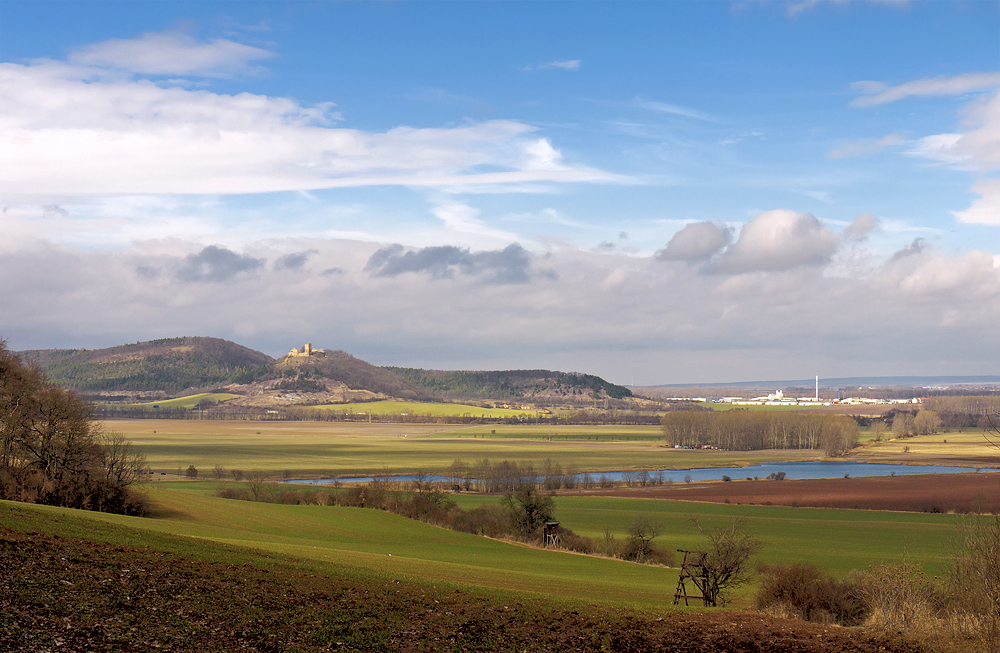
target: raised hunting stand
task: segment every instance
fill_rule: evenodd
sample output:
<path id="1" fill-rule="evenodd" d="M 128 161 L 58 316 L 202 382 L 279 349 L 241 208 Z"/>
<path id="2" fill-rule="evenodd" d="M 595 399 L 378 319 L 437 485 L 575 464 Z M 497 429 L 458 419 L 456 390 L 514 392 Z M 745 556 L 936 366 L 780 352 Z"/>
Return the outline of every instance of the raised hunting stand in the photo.
<path id="1" fill-rule="evenodd" d="M 545 547 L 552 546 L 557 546 L 560 540 L 560 526 L 559 522 L 553 521 L 545 522 L 544 529 L 544 537 Z"/>
<path id="2" fill-rule="evenodd" d="M 679 580 L 674 599 L 674 605 L 678 605 L 683 598 L 685 606 L 689 605 L 689 599 L 701 600 L 706 607 L 714 604 L 708 586 L 708 581 L 705 571 L 706 552 L 697 551 L 677 550 L 684 554 Z M 688 596 L 685 580 L 691 580 L 697 589 L 701 592 L 700 596 Z"/>

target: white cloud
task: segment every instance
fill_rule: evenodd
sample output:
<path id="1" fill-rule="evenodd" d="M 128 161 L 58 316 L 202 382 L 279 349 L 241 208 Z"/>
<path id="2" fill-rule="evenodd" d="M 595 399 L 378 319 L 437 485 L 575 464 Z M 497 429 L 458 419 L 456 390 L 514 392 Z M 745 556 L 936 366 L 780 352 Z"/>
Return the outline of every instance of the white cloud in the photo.
<path id="1" fill-rule="evenodd" d="M 717 122 L 716 118 L 704 112 L 691 108 L 673 104 L 655 101 L 646 100 L 636 97 L 633 102 L 634 106 L 641 109 L 654 112 L 681 116 L 709 122 Z"/>
<path id="2" fill-rule="evenodd" d="M 478 219 L 479 210 L 464 203 L 458 202 L 450 202 L 435 207 L 431 212 L 443 222 L 448 230 L 464 234 L 469 234 L 482 237 L 479 241 L 501 241 L 508 242 L 518 239 L 515 234 L 490 227 L 484 222 Z"/>
<path id="3" fill-rule="evenodd" d="M 844 143 L 833 150 L 828 154 L 829 158 L 836 159 L 875 154 L 892 145 L 900 143 L 903 139 L 901 135 L 893 133 L 879 139 L 866 139 Z"/>
<path id="4" fill-rule="evenodd" d="M 569 60 L 562 60 L 543 63 L 532 66 L 526 66 L 522 69 L 529 72 L 535 70 L 549 70 L 553 69 L 557 70 L 576 71 L 580 69 L 582 62 L 580 59 L 571 59 Z"/>
<path id="5" fill-rule="evenodd" d="M 980 195 L 969 208 L 963 211 L 957 211 L 951 212 L 959 222 L 970 224 L 980 224 L 996 226 L 1000 226 L 1000 179 L 992 178 L 984 178 L 979 180 L 973 185 L 972 192 Z"/>
<path id="6" fill-rule="evenodd" d="M 251 62 L 272 58 L 274 54 L 266 50 L 219 38 L 209 42 L 200 42 L 189 35 L 177 32 L 147 33 L 136 39 L 113 39 L 81 48 L 70 54 L 69 61 L 74 65 L 107 68 L 141 74 L 160 75 L 223 77 L 238 73 L 251 72 Z"/>
<path id="7" fill-rule="evenodd" d="M 43 61 L 32 65 L 0 64 L 0 139 L 0 198 L 6 202 L 51 202 L 50 197 L 140 194 L 230 194 L 377 185 L 440 186 L 527 184 L 539 182 L 611 182 L 621 178 L 601 171 L 566 164 L 548 140 L 532 135 L 537 129 L 521 122 L 500 120 L 443 128 L 398 127 L 381 134 L 330 126 L 340 118 L 331 104 L 305 106 L 289 99 L 242 93 L 233 96 L 175 87 L 164 88 L 147 80 L 124 79 L 95 69 Z"/>
<path id="8" fill-rule="evenodd" d="M 971 92 L 987 90 L 1000 86 L 1000 73 L 968 73 L 950 77 L 939 77 L 912 81 L 893 87 L 885 87 L 880 82 L 866 81 L 856 83 L 854 89 L 867 94 L 854 100 L 851 105 L 862 107 L 873 106 L 896 101 L 909 97 L 962 95 Z"/>
<path id="9" fill-rule="evenodd" d="M 964 133 L 933 134 L 920 139 L 912 151 L 913 155 L 946 163 L 958 167 L 985 171 L 1000 168 L 1000 91 L 988 97 L 974 102 L 964 109 L 964 124 L 971 129 Z"/>
<path id="10" fill-rule="evenodd" d="M 555 61 L 539 65 L 539 69 L 560 69 L 570 71 L 574 71 L 580 68 L 582 61 L 579 59 L 573 59 L 569 60 Z"/>
<path id="11" fill-rule="evenodd" d="M 958 257 L 940 255 L 919 243 L 866 276 L 826 277 L 821 266 L 809 265 L 736 274 L 705 274 L 690 265 L 664 265 L 653 258 L 591 252 L 565 247 L 542 255 L 508 244 L 474 249 L 445 246 L 386 248 L 383 244 L 315 238 L 251 244 L 240 248 L 160 241 L 138 244 L 126 250 L 81 252 L 36 241 L 0 252 L 0 333 L 14 348 L 103 345 L 189 333 L 226 337 L 278 354 L 304 338 L 384 364 L 409 364 L 423 360 L 436 367 L 548 367 L 597 373 L 646 383 L 803 377 L 802 365 L 827 375 L 906 373 L 982 373 L 1000 353 L 994 334 L 1000 315 L 1000 272 L 989 254 L 974 252 Z"/>
<path id="12" fill-rule="evenodd" d="M 712 266 L 715 272 L 736 273 L 756 271 L 775 271 L 786 270 L 802 266 L 818 266 L 828 263 L 839 246 L 839 238 L 831 231 L 823 227 L 814 215 L 786 210 L 773 210 L 760 213 L 744 225 L 736 242 L 724 252 Z"/>
<path id="13" fill-rule="evenodd" d="M 880 221 L 876 216 L 869 214 L 861 214 L 846 228 L 843 235 L 845 240 L 849 242 L 859 242 L 867 239 L 868 234 L 878 229 L 880 225 Z"/>
<path id="14" fill-rule="evenodd" d="M 688 261 L 705 260 L 718 252 L 731 242 L 733 229 L 710 222 L 696 222 L 687 225 L 673 236 L 665 248 L 656 254 L 657 258 L 664 260 L 683 260 Z"/>

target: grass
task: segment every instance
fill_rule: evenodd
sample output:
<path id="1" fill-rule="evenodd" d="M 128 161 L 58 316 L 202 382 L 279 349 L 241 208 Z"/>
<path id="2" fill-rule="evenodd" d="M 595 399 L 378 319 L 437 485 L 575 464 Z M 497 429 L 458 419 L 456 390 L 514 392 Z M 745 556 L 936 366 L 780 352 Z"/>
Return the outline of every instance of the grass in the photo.
<path id="1" fill-rule="evenodd" d="M 444 474 L 456 458 L 471 463 L 484 458 L 532 463 L 540 469 L 548 458 L 560 464 L 564 471 L 595 472 L 635 469 L 681 469 L 697 467 L 750 465 L 757 462 L 808 460 L 818 458 L 818 451 L 774 451 L 744 452 L 674 449 L 658 446 L 655 427 L 597 426 L 479 426 L 467 428 L 435 424 L 367 424 L 363 423 L 194 420 L 106 420 L 105 429 L 122 432 L 143 453 L 154 471 L 175 474 L 193 464 L 205 476 L 218 464 L 228 469 L 261 469 L 274 476 L 307 477 L 368 475 L 388 469 L 395 474 L 417 473 Z"/>
<path id="2" fill-rule="evenodd" d="M 881 442 L 867 440 L 864 447 L 856 451 L 856 459 L 872 462 L 886 462 L 916 464 L 960 465 L 978 467 L 993 467 L 1000 466 L 1000 448 L 990 442 L 998 440 L 990 431 L 981 429 L 966 429 L 959 431 L 897 439 L 893 439 L 891 432 L 884 434 Z"/>
<path id="3" fill-rule="evenodd" d="M 714 653 L 720 650 L 759 650 L 759 642 L 781 642 L 783 649 L 814 653 L 836 650 L 861 650 L 912 653 L 912 647 L 875 634 L 772 619 L 749 613 L 668 607 L 670 585 L 660 590 L 661 605 L 636 604 L 632 591 L 622 607 L 612 599 L 621 588 L 620 562 L 596 585 L 574 579 L 569 599 L 558 575 L 538 578 L 544 592 L 472 585 L 465 576 L 457 582 L 419 575 L 411 582 L 394 568 L 352 566 L 355 562 L 292 556 L 146 529 L 149 520 L 112 521 L 81 512 L 0 502 L 0 567 L 6 572 L 0 585 L 0 650 L 151 651 L 332 651 L 552 651 L 649 653 L 682 649 L 691 653 Z M 551 555 L 528 560 L 532 572 L 546 571 Z M 357 526 L 371 527 L 377 535 L 383 524 L 362 520 Z M 610 584 L 612 595 L 599 593 Z"/>
<path id="4" fill-rule="evenodd" d="M 129 408 L 147 408 L 152 409 L 161 408 L 165 409 L 172 408 L 190 409 L 195 407 L 203 401 L 208 401 L 218 403 L 223 402 L 238 397 L 239 395 L 227 393 L 200 393 L 187 396 L 159 401 L 146 402 L 127 404 Z"/>
<path id="5" fill-rule="evenodd" d="M 961 516 L 941 514 L 738 505 L 612 497 L 556 496 L 556 518 L 566 527 L 581 535 L 602 540 L 608 531 L 619 539 L 625 539 L 629 525 L 640 515 L 649 516 L 663 524 L 662 534 L 656 541 L 663 549 L 703 550 L 706 541 L 694 525 L 693 517 L 707 529 L 725 525 L 734 517 L 747 519 L 753 532 L 767 543 L 759 559 L 768 563 L 810 562 L 839 575 L 874 564 L 897 560 L 903 560 L 919 565 L 931 576 L 939 574 L 950 561 Z M 200 480 L 180 483 L 164 483 L 160 486 L 174 492 L 210 497 L 218 486 L 217 482 Z M 461 508 L 469 510 L 484 503 L 500 502 L 498 496 L 461 493 L 450 496 Z"/>
<path id="6" fill-rule="evenodd" d="M 221 499 L 176 488 L 187 484 L 163 484 L 148 490 L 158 518 L 146 519 L 37 506 L 31 510 L 66 515 L 136 529 L 141 532 L 191 537 L 283 556 L 289 556 L 318 566 L 332 565 L 393 578 L 484 589 L 569 600 L 587 597 L 587 601 L 619 606 L 652 607 L 664 604 L 664 588 L 676 581 L 676 570 L 531 548 L 445 530 L 380 511 L 341 507 L 291 506 Z M 121 544 L 141 544 L 141 537 L 136 542 L 115 540 Z"/>

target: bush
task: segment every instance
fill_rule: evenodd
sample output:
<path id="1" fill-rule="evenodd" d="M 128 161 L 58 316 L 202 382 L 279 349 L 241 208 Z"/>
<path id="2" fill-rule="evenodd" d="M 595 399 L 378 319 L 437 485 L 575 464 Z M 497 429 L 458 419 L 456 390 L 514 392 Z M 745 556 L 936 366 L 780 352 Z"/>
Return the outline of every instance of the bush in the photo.
<path id="1" fill-rule="evenodd" d="M 796 563 L 788 566 L 763 566 L 758 570 L 761 576 L 760 583 L 755 599 L 755 607 L 759 610 L 777 611 L 809 621 L 828 624 L 833 623 L 847 626 L 860 624 L 865 620 L 866 612 L 858 577 L 854 575 L 840 582 L 810 563 Z"/>
<path id="2" fill-rule="evenodd" d="M 872 626 L 892 631 L 917 630 L 926 629 L 926 624 L 936 620 L 938 609 L 944 605 L 943 597 L 917 565 L 905 563 L 890 563 L 871 566 L 860 577 L 861 595 L 867 610 L 867 623 Z"/>
<path id="3" fill-rule="evenodd" d="M 1000 645 L 1000 517 L 978 517 L 964 525 L 962 547 L 949 576 L 949 588 L 954 608 L 974 617 L 977 624 L 980 638 L 990 650 L 996 651 Z"/>

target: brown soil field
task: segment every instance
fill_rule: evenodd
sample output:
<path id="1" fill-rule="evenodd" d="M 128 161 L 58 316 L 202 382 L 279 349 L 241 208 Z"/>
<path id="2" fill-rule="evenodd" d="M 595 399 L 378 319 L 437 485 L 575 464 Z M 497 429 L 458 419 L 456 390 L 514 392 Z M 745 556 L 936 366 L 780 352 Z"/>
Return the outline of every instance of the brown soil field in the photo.
<path id="1" fill-rule="evenodd" d="M 961 473 L 951 474 L 904 475 L 892 477 L 872 477 L 796 480 L 770 480 L 692 483 L 628 488 L 624 487 L 588 490 L 562 491 L 561 494 L 576 494 L 758 505 L 771 505 L 921 512 L 989 513 L 1000 514 L 1000 473 Z"/>
<path id="2" fill-rule="evenodd" d="M 78 652 L 217 651 L 221 652 L 418 651 L 484 652 L 489 651 L 660 653 L 920 653 L 926 649 L 912 643 L 861 629 L 819 625 L 749 612 L 724 611 L 686 613 L 664 608 L 661 618 L 612 609 L 577 610 L 536 602 L 486 597 L 461 590 L 435 590 L 429 586 L 381 578 L 368 579 L 319 576 L 276 558 L 264 564 L 223 564 L 145 548 L 117 546 L 14 530 L 0 526 L 0 651 L 23 652 L 73 651 Z"/>

